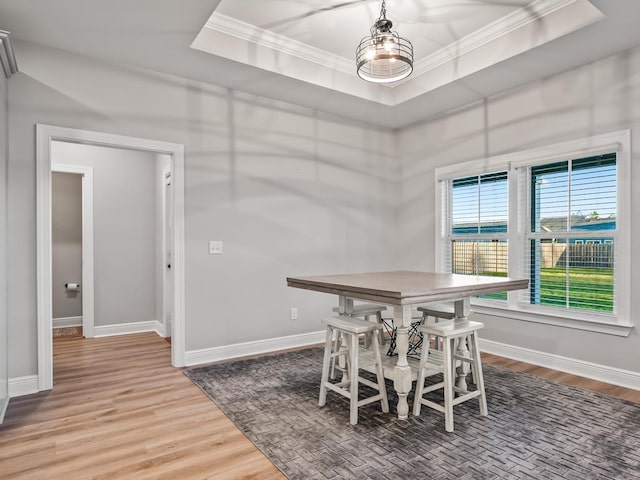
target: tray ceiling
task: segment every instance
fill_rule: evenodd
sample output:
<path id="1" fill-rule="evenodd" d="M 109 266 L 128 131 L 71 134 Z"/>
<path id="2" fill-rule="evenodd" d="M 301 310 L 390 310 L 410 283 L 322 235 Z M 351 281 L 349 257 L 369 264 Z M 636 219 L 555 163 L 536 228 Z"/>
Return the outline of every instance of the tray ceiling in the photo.
<path id="1" fill-rule="evenodd" d="M 380 2 L 376 0 L 222 0 L 192 44 L 192 48 L 299 80 L 390 106 L 394 106 L 566 35 L 602 19 L 604 15 L 587 0 L 412 0 L 387 1 L 387 17 L 394 22 L 394 29 L 413 43 L 415 55 L 414 73 L 407 80 L 386 85 L 371 85 L 359 79 L 355 73 L 354 58 L 355 48 L 379 15 Z"/>
<path id="2" fill-rule="evenodd" d="M 390 87 L 370 84 L 358 78 L 354 70 L 355 43 L 367 33 L 380 8 L 378 0 L 140 0 L 0 0 L 0 29 L 11 32 L 21 75 L 46 82 L 51 58 L 62 62 L 66 51 L 80 56 L 73 61 L 97 60 L 173 76 L 226 88 L 230 95 L 256 95 L 387 128 L 398 128 L 444 114 L 504 92 L 640 46 L 640 29 L 636 28 L 640 12 L 639 0 L 444 0 L 387 0 L 388 14 L 401 34 L 416 44 L 416 72 L 406 81 Z"/>

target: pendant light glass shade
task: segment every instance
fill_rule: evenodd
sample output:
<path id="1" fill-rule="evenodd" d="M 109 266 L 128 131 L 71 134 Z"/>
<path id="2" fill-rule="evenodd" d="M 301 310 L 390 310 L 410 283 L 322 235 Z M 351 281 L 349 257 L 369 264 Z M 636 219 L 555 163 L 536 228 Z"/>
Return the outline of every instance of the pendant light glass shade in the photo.
<path id="1" fill-rule="evenodd" d="M 383 0 L 380 16 L 371 28 L 370 35 L 363 38 L 358 45 L 356 52 L 356 63 L 358 76 L 367 81 L 377 83 L 389 83 L 401 80 L 409 76 L 413 70 L 413 48 L 411 42 L 392 31 L 392 22 L 386 18 L 386 9 L 385 0 Z"/>

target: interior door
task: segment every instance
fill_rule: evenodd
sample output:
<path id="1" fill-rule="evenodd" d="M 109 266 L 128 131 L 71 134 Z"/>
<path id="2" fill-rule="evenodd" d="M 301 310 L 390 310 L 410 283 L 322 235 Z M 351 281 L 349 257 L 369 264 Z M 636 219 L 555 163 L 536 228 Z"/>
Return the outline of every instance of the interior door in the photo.
<path id="1" fill-rule="evenodd" d="M 174 289 L 173 260 L 173 223 L 172 180 L 170 170 L 166 170 L 163 175 L 164 184 L 163 189 L 163 257 L 164 261 L 163 276 L 163 319 L 166 337 L 171 337 L 173 320 L 172 316 L 173 308 L 173 293 Z"/>

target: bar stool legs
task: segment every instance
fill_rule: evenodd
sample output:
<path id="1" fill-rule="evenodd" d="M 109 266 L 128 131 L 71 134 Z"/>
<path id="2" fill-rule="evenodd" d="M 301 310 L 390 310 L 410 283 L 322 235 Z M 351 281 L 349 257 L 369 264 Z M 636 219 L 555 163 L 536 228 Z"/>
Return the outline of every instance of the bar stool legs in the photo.
<path id="1" fill-rule="evenodd" d="M 481 416 L 488 416 L 488 410 L 484 385 L 484 380 L 481 362 L 481 355 L 479 347 L 479 341 L 477 333 L 474 332 L 471 341 L 470 339 L 472 351 L 472 357 L 475 361 L 471 363 L 472 369 L 472 376 L 476 385 L 478 390 L 483 393 L 479 396 L 480 410 Z"/>
<path id="2" fill-rule="evenodd" d="M 335 353 L 332 347 L 334 344 L 332 327 L 327 326 L 327 329 L 323 360 L 323 364 L 321 380 L 321 386 L 319 396 L 319 406 L 324 406 L 326 402 L 326 397 L 327 389 L 322 386 L 328 383 L 331 360 L 337 358 L 337 350 Z"/>
<path id="3" fill-rule="evenodd" d="M 368 321 L 383 325 L 382 311 L 386 310 L 386 306 L 372 304 L 362 304 L 358 305 L 354 305 L 353 310 L 349 313 L 342 314 L 341 316 L 345 316 L 361 318 Z M 339 334 L 334 330 L 333 337 L 334 346 L 338 349 L 342 341 Z M 334 359 L 331 362 L 330 378 L 335 379 L 336 364 Z M 364 346 L 368 348 L 371 334 L 367 334 L 364 339 Z M 384 346 L 384 339 L 381 334 L 380 339 L 380 344 Z M 334 307 L 331 311 L 338 313 L 340 308 Z M 349 374 L 342 369 L 344 374 L 345 372 L 348 377 Z"/>
<path id="4" fill-rule="evenodd" d="M 422 404 L 445 414 L 445 431 L 450 432 L 454 431 L 453 407 L 465 401 L 479 397 L 480 414 L 484 417 L 488 414 L 477 331 L 484 326 L 479 322 L 468 321 L 458 327 L 454 324 L 443 325 L 421 326 L 420 329 L 425 337 L 426 346 L 433 336 L 441 337 L 443 346 L 441 365 L 433 356 L 427 347 L 423 349 L 420 361 L 413 410 L 414 415 L 419 416 Z M 477 389 L 470 392 L 455 385 L 454 371 L 456 361 L 470 363 Z M 443 381 L 427 387 L 423 386 L 428 371 L 433 373 L 434 369 L 443 371 Z M 469 337 L 470 357 L 455 354 L 455 340 L 463 342 Z M 423 398 L 424 394 L 443 388 L 444 404 L 440 404 Z"/>
<path id="5" fill-rule="evenodd" d="M 350 424 L 355 425 L 358 421 L 358 407 L 380 400 L 382 412 L 388 413 L 389 409 L 380 351 L 379 338 L 381 327 L 371 322 L 350 317 L 340 317 L 322 320 L 327 328 L 318 406 L 324 406 L 326 402 L 327 390 L 331 390 L 350 399 Z M 336 359 L 344 356 L 346 360 L 348 376 L 338 383 L 329 382 L 329 376 L 332 359 Z M 365 351 L 361 357 L 360 342 L 359 338 L 360 334 L 372 335 L 371 351 Z M 359 375 L 360 368 L 375 366 L 376 383 L 364 378 Z M 375 390 L 377 394 L 359 400 L 358 395 L 359 384 L 363 384 Z M 346 349 L 337 342 L 338 348 L 334 345 L 333 338 L 334 332 L 348 337 Z"/>

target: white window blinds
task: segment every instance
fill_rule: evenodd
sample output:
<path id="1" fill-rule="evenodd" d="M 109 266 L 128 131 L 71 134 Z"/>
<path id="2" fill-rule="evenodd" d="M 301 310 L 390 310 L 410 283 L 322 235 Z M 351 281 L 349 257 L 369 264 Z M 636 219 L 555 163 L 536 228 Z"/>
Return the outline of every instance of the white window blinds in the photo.
<path id="1" fill-rule="evenodd" d="M 617 234 L 617 184 L 616 153 L 533 166 L 520 171 L 528 176 L 528 201 L 526 207 L 530 213 L 526 234 L 525 273 L 530 279 L 530 290 L 521 296 L 521 301 L 533 305 L 608 313 L 615 313 L 615 249 Z"/>
<path id="2" fill-rule="evenodd" d="M 448 202 L 451 214 L 447 234 L 448 243 L 447 270 L 453 273 L 473 275 L 507 276 L 508 243 L 507 239 L 509 206 L 508 201 L 508 179 L 506 171 L 497 172 L 449 180 L 448 184 L 450 195 Z M 506 300 L 506 293 L 483 296 L 499 300 Z"/>

